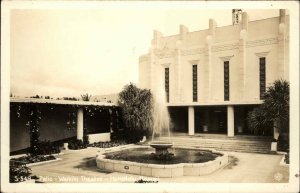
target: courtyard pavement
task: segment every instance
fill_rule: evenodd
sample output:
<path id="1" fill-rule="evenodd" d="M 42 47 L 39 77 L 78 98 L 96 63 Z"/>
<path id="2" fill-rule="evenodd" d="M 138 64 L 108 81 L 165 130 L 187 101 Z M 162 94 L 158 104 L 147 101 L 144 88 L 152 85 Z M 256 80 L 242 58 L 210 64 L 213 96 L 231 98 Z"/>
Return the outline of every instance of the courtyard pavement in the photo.
<path id="1" fill-rule="evenodd" d="M 219 170 L 211 174 L 203 176 L 188 176 L 172 178 L 161 178 L 157 179 L 149 177 L 142 178 L 145 180 L 156 181 L 163 183 L 177 182 L 180 183 L 189 183 L 193 182 L 202 183 L 283 183 L 288 182 L 289 175 L 289 171 L 288 167 L 280 166 L 279 164 L 283 156 L 283 155 L 260 154 L 246 153 L 228 152 L 230 156 L 230 164 Z M 64 152 L 57 157 L 62 158 L 62 160 L 29 167 L 32 169 L 32 174 L 38 176 L 40 182 L 51 183 L 69 183 L 80 182 L 89 183 L 87 182 L 96 183 L 102 182 L 105 183 L 112 182 L 123 183 L 133 182 L 140 179 L 142 176 L 115 172 L 102 171 L 97 168 L 95 159 L 98 149 L 99 148 L 87 148 L 89 149 L 62 151 Z"/>

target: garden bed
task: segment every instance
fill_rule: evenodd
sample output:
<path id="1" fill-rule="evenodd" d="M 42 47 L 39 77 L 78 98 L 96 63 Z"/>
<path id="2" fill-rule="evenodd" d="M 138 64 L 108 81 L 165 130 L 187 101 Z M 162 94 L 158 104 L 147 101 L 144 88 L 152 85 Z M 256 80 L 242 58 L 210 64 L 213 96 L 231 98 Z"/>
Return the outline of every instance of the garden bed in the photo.
<path id="1" fill-rule="evenodd" d="M 125 145 L 129 144 L 124 141 L 113 141 L 111 142 L 97 142 L 87 145 L 90 147 L 106 148 L 116 147 L 119 146 Z"/>
<path id="2" fill-rule="evenodd" d="M 280 166 L 289 167 L 290 160 L 289 159 L 289 153 L 285 153 L 287 154 L 284 154 L 280 162 Z"/>
<path id="3" fill-rule="evenodd" d="M 37 177 L 33 176 L 31 176 L 31 169 L 28 167 L 31 166 L 46 163 L 48 162 L 57 161 L 58 159 L 52 155 L 38 155 L 36 156 L 27 155 L 16 158 L 11 158 L 10 161 L 9 165 L 10 169 L 10 182 L 13 183 L 19 182 L 30 181 L 34 179 L 37 179 Z"/>
<path id="4" fill-rule="evenodd" d="M 29 164 L 31 164 L 35 163 L 48 161 L 52 160 L 56 160 L 57 158 L 55 156 L 51 155 L 38 155 L 36 156 L 27 155 L 20 157 L 16 158 L 12 158 L 11 157 L 10 162 L 17 162 L 28 165 Z"/>

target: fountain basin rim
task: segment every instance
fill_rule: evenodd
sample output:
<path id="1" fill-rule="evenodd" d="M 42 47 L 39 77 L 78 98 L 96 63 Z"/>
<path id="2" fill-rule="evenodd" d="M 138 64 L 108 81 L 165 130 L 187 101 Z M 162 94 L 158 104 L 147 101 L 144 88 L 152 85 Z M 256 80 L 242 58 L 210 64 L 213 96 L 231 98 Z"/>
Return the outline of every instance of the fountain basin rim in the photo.
<path id="1" fill-rule="evenodd" d="M 100 156 L 99 154 L 96 158 L 97 167 L 106 170 L 116 172 L 126 173 L 146 176 L 157 177 L 168 177 L 170 178 L 182 176 L 200 176 L 209 174 L 223 167 L 228 164 L 228 153 L 214 150 L 214 149 L 201 148 L 183 147 L 178 146 L 177 148 L 184 149 L 190 149 L 207 150 L 213 153 L 219 153 L 223 156 L 218 157 L 214 160 L 202 163 L 189 163 L 167 164 L 153 164 L 143 163 L 128 161 L 114 160 L 105 158 L 103 155 L 108 152 L 99 152 Z M 145 146 L 139 146 L 135 145 L 126 148 L 126 149 L 137 148 L 145 148 Z M 111 152 L 121 151 L 125 149 L 124 148 L 120 148 L 119 150 L 115 149 L 109 152 Z"/>
<path id="2" fill-rule="evenodd" d="M 156 149 L 165 149 L 169 148 L 173 146 L 173 143 L 169 142 L 154 141 L 150 143 L 150 146 Z"/>

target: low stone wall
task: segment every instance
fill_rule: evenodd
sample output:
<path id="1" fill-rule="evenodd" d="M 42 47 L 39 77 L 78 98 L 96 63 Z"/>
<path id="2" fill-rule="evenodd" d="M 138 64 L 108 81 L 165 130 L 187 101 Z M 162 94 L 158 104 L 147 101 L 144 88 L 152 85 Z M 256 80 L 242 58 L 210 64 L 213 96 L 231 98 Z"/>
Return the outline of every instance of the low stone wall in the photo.
<path id="1" fill-rule="evenodd" d="M 118 151 L 121 149 L 115 149 L 113 150 L 100 152 L 97 156 L 96 160 L 98 168 L 105 170 L 124 173 L 140 175 L 145 176 L 155 177 L 170 178 L 182 176 L 200 176 L 209 174 L 223 167 L 228 164 L 228 154 L 220 152 L 213 150 L 209 150 L 215 153 L 220 153 L 224 155 L 218 157 L 214 160 L 208 162 L 202 163 L 185 163 L 165 165 L 153 164 L 140 163 L 128 161 L 106 159 L 104 153 Z M 199 150 L 203 150 L 204 149 L 193 148 L 177 147 L 183 149 L 188 149 L 192 150 L 194 149 Z M 145 146 L 131 146 L 127 148 L 145 148 Z"/>
<path id="2" fill-rule="evenodd" d="M 110 133 L 101 133 L 97 134 L 88 134 L 89 138 L 89 143 L 100 142 L 109 142 L 110 140 Z"/>

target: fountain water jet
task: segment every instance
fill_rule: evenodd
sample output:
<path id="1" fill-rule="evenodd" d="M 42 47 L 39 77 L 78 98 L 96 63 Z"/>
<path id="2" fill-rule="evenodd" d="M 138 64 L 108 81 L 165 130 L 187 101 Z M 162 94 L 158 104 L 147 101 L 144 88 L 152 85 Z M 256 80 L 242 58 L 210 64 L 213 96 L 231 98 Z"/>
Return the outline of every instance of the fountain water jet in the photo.
<path id="1" fill-rule="evenodd" d="M 155 148 L 155 154 L 163 157 L 168 154 L 168 148 L 172 147 L 174 145 L 171 141 L 171 135 L 169 123 L 170 123 L 170 118 L 168 110 L 166 104 L 166 95 L 165 91 L 163 87 L 162 81 L 159 81 L 158 85 L 154 90 L 154 94 L 153 92 L 154 97 L 153 116 L 152 141 L 150 144 L 151 147 Z M 168 141 L 155 141 L 154 138 L 157 137 L 167 137 Z"/>

